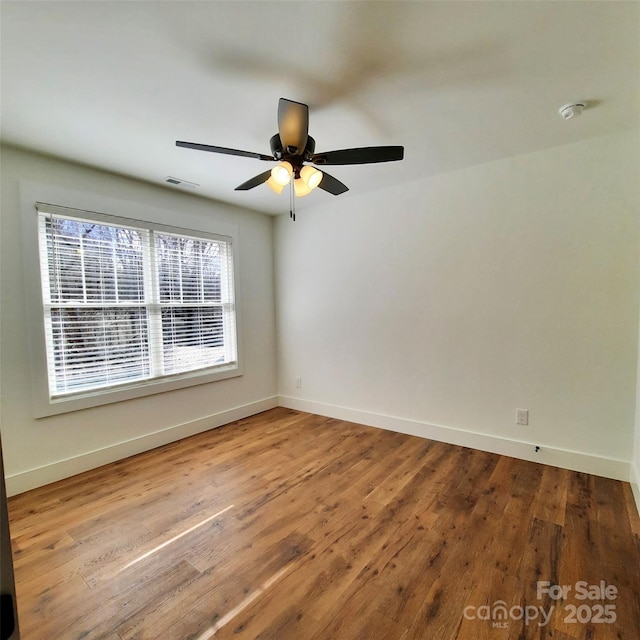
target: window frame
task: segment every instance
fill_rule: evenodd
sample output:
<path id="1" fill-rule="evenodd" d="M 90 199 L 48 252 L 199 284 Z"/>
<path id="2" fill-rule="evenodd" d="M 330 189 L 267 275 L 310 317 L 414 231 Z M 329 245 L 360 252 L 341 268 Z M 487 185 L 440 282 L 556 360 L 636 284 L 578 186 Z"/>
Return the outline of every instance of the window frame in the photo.
<path id="1" fill-rule="evenodd" d="M 98 195 L 75 192 L 51 186 L 20 182 L 23 231 L 24 275 L 29 329 L 29 350 L 31 366 L 34 416 L 43 417 L 88 408 L 219 381 L 243 375 L 239 284 L 239 243 L 237 227 L 212 219 L 208 220 L 195 216 L 153 208 L 141 204 L 106 198 Z M 229 239 L 232 249 L 232 273 L 235 313 L 236 363 L 213 368 L 172 374 L 157 378 L 51 398 L 49 391 L 45 329 L 45 307 L 42 293 L 40 252 L 34 248 L 39 246 L 38 226 L 39 222 L 38 205 L 42 208 L 55 208 L 55 213 L 68 212 L 69 217 L 93 220 L 97 222 L 149 229 L 154 231 L 212 240 Z M 190 226 L 177 226 L 167 223 L 178 216 Z"/>

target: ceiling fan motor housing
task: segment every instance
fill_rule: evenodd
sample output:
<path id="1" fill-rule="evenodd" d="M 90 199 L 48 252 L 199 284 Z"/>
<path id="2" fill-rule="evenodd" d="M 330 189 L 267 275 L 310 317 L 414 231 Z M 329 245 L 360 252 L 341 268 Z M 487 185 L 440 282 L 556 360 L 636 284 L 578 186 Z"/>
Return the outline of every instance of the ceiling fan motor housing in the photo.
<path id="1" fill-rule="evenodd" d="M 304 161 L 310 161 L 315 149 L 315 140 L 310 136 L 307 137 L 307 142 L 303 154 L 291 154 L 288 149 L 286 152 L 283 148 L 280 136 L 277 132 L 270 138 L 270 148 L 274 158 L 277 160 L 281 160 L 285 158 L 293 164 L 300 164 Z"/>

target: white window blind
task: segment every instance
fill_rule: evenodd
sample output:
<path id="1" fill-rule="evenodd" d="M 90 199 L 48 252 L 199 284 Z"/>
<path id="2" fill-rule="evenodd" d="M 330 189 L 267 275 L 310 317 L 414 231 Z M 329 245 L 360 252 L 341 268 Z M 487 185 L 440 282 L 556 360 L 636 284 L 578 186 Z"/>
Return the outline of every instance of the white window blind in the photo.
<path id="1" fill-rule="evenodd" d="M 206 237 L 171 232 L 152 226 L 111 223 L 108 217 L 38 203 L 39 243 L 50 398 L 102 390 L 121 385 L 137 384 L 186 373 L 205 372 L 235 364 L 237 358 L 232 251 L 231 239 L 222 236 Z"/>

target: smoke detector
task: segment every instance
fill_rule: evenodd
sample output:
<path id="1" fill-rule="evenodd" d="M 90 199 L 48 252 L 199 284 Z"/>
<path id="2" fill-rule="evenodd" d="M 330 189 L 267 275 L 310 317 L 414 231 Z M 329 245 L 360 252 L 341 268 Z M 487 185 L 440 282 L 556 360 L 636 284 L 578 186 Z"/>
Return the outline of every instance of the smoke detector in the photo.
<path id="1" fill-rule="evenodd" d="M 586 107 L 586 102 L 579 102 L 577 103 L 569 103 L 564 105 L 559 109 L 559 113 L 563 119 L 568 120 L 580 116 L 583 112 Z"/>

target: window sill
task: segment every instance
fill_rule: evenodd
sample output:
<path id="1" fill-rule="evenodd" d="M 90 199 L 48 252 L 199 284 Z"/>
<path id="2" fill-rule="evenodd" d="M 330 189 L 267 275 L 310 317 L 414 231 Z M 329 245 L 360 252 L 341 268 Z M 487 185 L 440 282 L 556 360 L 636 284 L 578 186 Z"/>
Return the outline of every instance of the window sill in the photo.
<path id="1" fill-rule="evenodd" d="M 192 372 L 129 384 L 95 391 L 83 392 L 53 398 L 35 399 L 35 418 L 41 418 L 99 406 L 153 395 L 241 376 L 243 372 L 237 363 L 203 372 Z"/>

